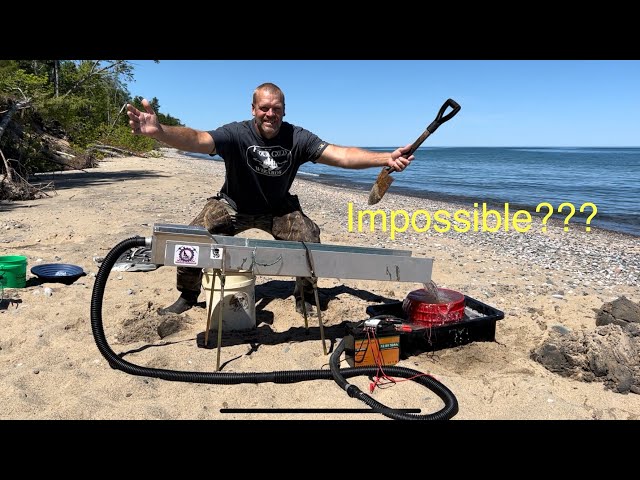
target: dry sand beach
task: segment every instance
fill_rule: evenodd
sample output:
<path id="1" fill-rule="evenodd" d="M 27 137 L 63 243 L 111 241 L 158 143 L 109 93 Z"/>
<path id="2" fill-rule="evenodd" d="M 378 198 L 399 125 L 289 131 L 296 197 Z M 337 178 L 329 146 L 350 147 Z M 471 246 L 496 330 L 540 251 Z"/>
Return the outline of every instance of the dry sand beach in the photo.
<path id="1" fill-rule="evenodd" d="M 150 236 L 154 223 L 188 224 L 223 183 L 224 168 L 221 163 L 195 159 L 165 148 L 162 158 L 114 158 L 101 160 L 99 168 L 55 174 L 56 194 L 49 198 L 0 205 L 0 255 L 27 255 L 27 288 L 5 290 L 0 315 L 0 419 L 387 419 L 379 414 L 220 413 L 222 408 L 314 408 L 361 409 L 367 406 L 350 397 L 332 381 L 318 380 L 287 385 L 263 384 L 218 385 L 183 383 L 132 375 L 111 368 L 95 344 L 90 325 L 90 302 L 99 260 L 121 241 L 135 235 Z M 597 338 L 620 338 L 620 327 L 609 326 L 594 337 L 596 309 L 622 295 L 639 303 L 640 238 L 595 229 L 588 233 L 577 227 L 565 233 L 557 223 L 544 234 L 535 228 L 528 232 L 404 232 L 391 241 L 388 232 L 347 232 L 347 203 L 366 210 L 367 193 L 310 182 L 299 176 L 291 190 L 299 196 L 305 212 L 321 226 L 323 243 L 404 249 L 416 256 L 434 258 L 433 278 L 439 286 L 454 289 L 505 312 L 505 318 L 496 323 L 496 342 L 478 342 L 411 356 L 397 364 L 433 375 L 452 391 L 460 404 L 456 419 L 640 419 L 639 366 L 633 363 L 617 376 L 627 378 L 626 394 L 607 387 L 602 379 L 579 373 L 566 377 L 552 372 L 532 358 L 532 352 L 550 339 L 575 338 L 586 356 Z M 206 309 L 197 307 L 182 315 L 181 330 L 161 339 L 156 330 L 162 319 L 154 311 L 175 301 L 175 267 L 162 267 L 152 272 L 112 272 L 106 287 L 103 312 L 104 330 L 113 349 L 131 363 L 170 370 L 214 372 L 217 351 L 197 346 L 206 326 Z M 223 372 L 260 372 L 326 368 L 330 357 L 323 355 L 315 318 L 310 319 L 311 335 L 303 334 L 303 318 L 293 310 L 293 278 L 257 278 L 258 333 L 254 336 L 225 334 L 222 352 Z M 365 307 L 391 300 L 401 300 L 419 284 L 320 278 L 319 286 L 328 306 L 323 315 L 328 337 L 342 338 L 341 322 L 366 319 Z M 420 408 L 425 414 L 441 408 L 441 401 L 427 390 L 409 381 L 373 392 L 374 399 L 395 408 Z M 87 274 L 72 284 L 42 283 L 28 272 L 35 264 L 56 262 L 80 265 Z M 378 208 L 405 211 L 469 208 L 397 195 L 392 186 Z M 626 337 L 613 347 L 637 354 L 639 336 Z M 270 239 L 266 233 L 251 229 L 240 236 Z M 367 392 L 368 380 L 362 377 L 349 380 Z"/>

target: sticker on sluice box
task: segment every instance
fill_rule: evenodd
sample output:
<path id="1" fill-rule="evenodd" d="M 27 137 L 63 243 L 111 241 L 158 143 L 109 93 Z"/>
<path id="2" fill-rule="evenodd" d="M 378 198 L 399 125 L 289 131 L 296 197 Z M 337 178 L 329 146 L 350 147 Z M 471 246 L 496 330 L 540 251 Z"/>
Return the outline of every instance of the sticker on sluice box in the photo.
<path id="1" fill-rule="evenodd" d="M 198 265 L 199 250 L 199 246 L 181 245 L 176 245 L 174 251 L 174 263 L 177 265 Z"/>
<path id="2" fill-rule="evenodd" d="M 211 259 L 215 260 L 219 260 L 222 259 L 223 255 L 223 248 L 216 247 L 212 247 L 211 252 Z"/>

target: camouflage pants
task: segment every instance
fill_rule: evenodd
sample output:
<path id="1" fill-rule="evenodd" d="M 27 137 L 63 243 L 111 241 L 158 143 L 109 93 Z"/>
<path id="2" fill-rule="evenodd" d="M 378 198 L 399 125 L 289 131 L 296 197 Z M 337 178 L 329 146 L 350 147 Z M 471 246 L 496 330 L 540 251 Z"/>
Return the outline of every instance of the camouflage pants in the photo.
<path id="1" fill-rule="evenodd" d="M 277 214 L 272 215 L 268 214 L 254 215 L 238 213 L 227 201 L 219 197 L 209 198 L 202 211 L 193 220 L 189 225 L 205 227 L 211 234 L 226 235 L 235 235 L 249 229 L 254 228 L 262 230 L 272 235 L 276 240 L 301 241 L 312 243 L 320 243 L 320 228 L 302 212 L 297 196 L 291 195 L 281 205 Z M 177 289 L 182 292 L 197 296 L 200 292 L 202 277 L 202 268 L 177 267 Z M 313 289 L 311 280 L 307 277 L 297 277 L 294 298 L 300 298 L 300 287 L 304 289 L 305 300 L 313 302 Z"/>

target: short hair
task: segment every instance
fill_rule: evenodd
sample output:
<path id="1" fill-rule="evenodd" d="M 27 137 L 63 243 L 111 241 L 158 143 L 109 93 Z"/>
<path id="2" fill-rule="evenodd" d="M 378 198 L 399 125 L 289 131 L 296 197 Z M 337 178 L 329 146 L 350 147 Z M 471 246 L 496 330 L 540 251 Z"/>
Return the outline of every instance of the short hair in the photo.
<path id="1" fill-rule="evenodd" d="M 260 85 L 254 90 L 253 94 L 252 103 L 255 105 L 257 101 L 257 95 L 260 90 L 265 90 L 273 95 L 279 95 L 284 107 L 285 101 L 285 96 L 281 89 L 276 85 L 272 83 L 268 82 Z"/>

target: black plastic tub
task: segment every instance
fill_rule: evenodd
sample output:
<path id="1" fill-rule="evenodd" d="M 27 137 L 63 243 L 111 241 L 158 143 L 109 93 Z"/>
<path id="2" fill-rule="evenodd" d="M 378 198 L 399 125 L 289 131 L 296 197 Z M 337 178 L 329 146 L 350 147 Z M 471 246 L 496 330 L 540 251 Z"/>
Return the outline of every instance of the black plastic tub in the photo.
<path id="1" fill-rule="evenodd" d="M 365 311 L 370 317 L 374 317 L 387 315 L 403 319 L 403 324 L 411 327 L 411 332 L 401 332 L 400 341 L 401 359 L 423 352 L 440 350 L 479 341 L 495 341 L 496 322 L 504 318 L 504 312 L 477 300 L 465 295 L 465 312 L 463 317 L 460 321 L 439 326 L 426 326 L 409 323 L 403 310 L 401 301 L 369 306 Z"/>

